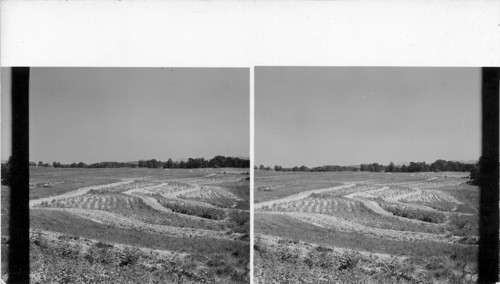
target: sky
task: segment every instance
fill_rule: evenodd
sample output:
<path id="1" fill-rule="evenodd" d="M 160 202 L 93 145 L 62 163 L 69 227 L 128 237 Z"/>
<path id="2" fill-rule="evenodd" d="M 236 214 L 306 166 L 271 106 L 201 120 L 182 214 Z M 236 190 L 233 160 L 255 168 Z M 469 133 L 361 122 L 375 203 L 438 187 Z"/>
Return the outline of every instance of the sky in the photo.
<path id="1" fill-rule="evenodd" d="M 203 157 L 209 159 L 217 155 L 249 157 L 249 111 L 250 106 L 249 83 L 249 69 L 241 68 L 63 68 L 52 68 L 31 68 L 30 77 L 30 161 L 73 163 L 82 161 L 86 163 L 106 161 L 136 161 L 140 159 L 156 159 L 160 160 Z M 9 95 L 10 69 L 2 68 L 2 161 L 10 156 L 10 100 Z"/>
<path id="2" fill-rule="evenodd" d="M 478 160 L 481 149 L 481 68 L 402 67 L 255 67 L 255 164 L 269 166 L 280 165 L 286 167 L 305 165 L 309 167 L 325 165 L 356 165 L 375 162 L 383 164 L 416 161 L 433 162 L 438 159 L 453 160 Z"/>

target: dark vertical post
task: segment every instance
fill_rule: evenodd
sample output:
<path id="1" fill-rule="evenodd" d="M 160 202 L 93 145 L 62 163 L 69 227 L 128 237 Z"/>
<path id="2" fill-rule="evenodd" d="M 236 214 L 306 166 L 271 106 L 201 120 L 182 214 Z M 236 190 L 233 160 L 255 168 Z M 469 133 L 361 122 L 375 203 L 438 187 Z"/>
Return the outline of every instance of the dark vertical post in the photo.
<path id="1" fill-rule="evenodd" d="M 478 283 L 494 283 L 498 281 L 499 263 L 499 185 L 499 68 L 482 68 L 482 156 L 480 160 L 480 177 L 479 184 L 481 189 L 480 200 L 480 217 L 479 228 L 480 238 L 479 245 L 478 268 L 479 272 Z"/>
<path id="2" fill-rule="evenodd" d="M 12 145 L 11 185 L 10 211 L 10 236 L 8 257 L 9 265 L 9 276 L 8 283 L 29 283 L 29 83 L 30 69 L 27 67 L 12 67 Z"/>

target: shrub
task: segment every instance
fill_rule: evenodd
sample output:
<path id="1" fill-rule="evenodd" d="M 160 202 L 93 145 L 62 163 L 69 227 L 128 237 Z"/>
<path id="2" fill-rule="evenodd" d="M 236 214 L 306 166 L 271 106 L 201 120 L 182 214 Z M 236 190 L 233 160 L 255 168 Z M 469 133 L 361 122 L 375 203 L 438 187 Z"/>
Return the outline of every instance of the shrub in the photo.
<path id="1" fill-rule="evenodd" d="M 139 258 L 139 254 L 137 249 L 133 250 L 128 248 L 127 247 L 119 257 L 119 266 L 123 267 L 124 266 L 130 266 L 136 264 Z"/>
<path id="2" fill-rule="evenodd" d="M 60 254 L 63 258 L 67 258 L 76 259 L 78 255 L 80 250 L 76 247 L 74 247 L 68 243 L 63 243 L 59 246 L 58 250 Z"/>
<path id="3" fill-rule="evenodd" d="M 44 239 L 41 233 L 42 232 L 35 232 L 32 238 L 33 239 L 33 243 L 37 246 L 38 246 L 42 249 L 44 249 L 48 247 L 48 244 L 46 239 Z"/>
<path id="4" fill-rule="evenodd" d="M 344 257 L 340 259 L 338 267 L 337 266 L 338 270 L 345 270 L 352 269 L 356 267 L 360 260 L 360 255 L 356 253 L 349 253 L 344 256 Z"/>

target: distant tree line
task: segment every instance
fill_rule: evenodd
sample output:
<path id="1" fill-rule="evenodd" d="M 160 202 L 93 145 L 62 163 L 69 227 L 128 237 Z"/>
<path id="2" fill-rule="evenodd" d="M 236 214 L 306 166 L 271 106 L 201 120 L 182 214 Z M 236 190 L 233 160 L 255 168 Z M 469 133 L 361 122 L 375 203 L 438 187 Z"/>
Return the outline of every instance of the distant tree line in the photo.
<path id="1" fill-rule="evenodd" d="M 37 166 L 40 167 L 50 167 L 50 164 L 48 163 L 44 163 L 41 161 L 39 161 Z"/>
<path id="2" fill-rule="evenodd" d="M 478 170 L 478 164 L 470 164 L 439 159 L 429 165 L 425 162 L 411 162 L 407 165 L 396 166 L 392 161 L 389 165 L 383 165 L 378 163 L 362 164 L 358 167 L 354 166 L 347 166 L 329 165 L 310 168 L 303 166 L 297 166 L 286 168 L 276 164 L 273 168 L 262 165 L 253 167 L 256 169 L 263 170 L 285 171 L 304 172 L 330 172 L 353 171 L 385 172 L 438 172 L 443 171 L 466 172 L 472 172 L 476 173 Z"/>
<path id="3" fill-rule="evenodd" d="M 428 165 L 426 162 L 411 162 L 407 165 L 397 166 L 392 162 L 387 166 L 376 163 L 366 164 L 360 164 L 360 171 L 381 172 L 440 172 L 444 171 L 463 172 L 470 172 L 474 169 L 477 168 L 477 164 L 471 164 L 454 161 L 448 161 L 440 159 Z"/>
<path id="4" fill-rule="evenodd" d="M 137 167 L 137 163 L 129 162 L 115 162 L 109 161 L 111 162 L 101 162 L 97 163 L 87 164 L 83 162 L 67 164 L 62 164 L 58 162 L 53 162 L 52 165 L 55 168 L 115 168 L 130 167 L 135 168 Z"/>
<path id="5" fill-rule="evenodd" d="M 224 167 L 247 168 L 250 166 L 250 159 L 243 159 L 235 157 L 227 157 L 218 155 L 208 161 L 203 158 L 190 158 L 186 161 L 174 162 L 171 158 L 164 162 L 155 159 L 143 160 L 139 160 L 137 163 L 133 162 L 103 162 L 88 164 L 82 162 L 69 164 L 62 164 L 58 162 L 53 162 L 52 165 L 55 168 L 121 168 L 125 167 L 134 168 L 140 167 L 141 168 L 210 168 Z"/>
<path id="6" fill-rule="evenodd" d="M 283 167 L 279 165 L 275 165 L 273 169 L 276 171 L 282 171 L 303 172 L 331 172 L 352 171 L 358 171 L 360 170 L 356 167 L 352 166 L 345 166 L 331 165 L 321 166 L 310 168 L 306 166 L 302 166 L 300 167 L 296 166 L 288 168 Z M 271 167 L 265 167 L 264 165 L 260 165 L 258 168 L 254 167 L 255 169 L 264 170 L 271 170 Z"/>
<path id="7" fill-rule="evenodd" d="M 155 159 L 149 160 L 140 160 L 137 167 L 158 168 L 189 168 L 187 169 L 196 168 L 217 168 L 221 167 L 244 168 L 250 168 L 250 159 L 243 159 L 235 157 L 227 157 L 218 155 L 208 161 L 203 158 L 190 158 L 186 161 L 175 162 L 171 159 L 169 159 L 165 162 L 159 161 Z"/>

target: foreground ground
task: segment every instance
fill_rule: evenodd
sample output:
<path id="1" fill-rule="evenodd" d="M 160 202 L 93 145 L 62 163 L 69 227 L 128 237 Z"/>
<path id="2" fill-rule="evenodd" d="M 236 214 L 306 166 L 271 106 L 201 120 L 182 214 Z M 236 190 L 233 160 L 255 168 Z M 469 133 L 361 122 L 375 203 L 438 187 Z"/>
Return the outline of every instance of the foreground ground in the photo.
<path id="1" fill-rule="evenodd" d="M 255 184 L 255 253 L 254 259 L 255 283 L 475 283 L 477 276 L 476 257 L 479 189 L 466 183 L 468 174 L 456 173 L 356 173 L 352 172 L 330 173 L 305 173 L 256 171 Z"/>
<path id="2" fill-rule="evenodd" d="M 247 169 L 197 169 L 189 170 L 171 169 L 62 169 L 32 168 L 30 174 L 30 243 L 31 283 L 248 283 L 249 277 L 249 182 Z M 8 230 L 8 187 L 2 187 L 2 255 L 6 256 L 9 241 Z M 8 279 L 6 257 L 2 258 L 2 280 Z"/>

